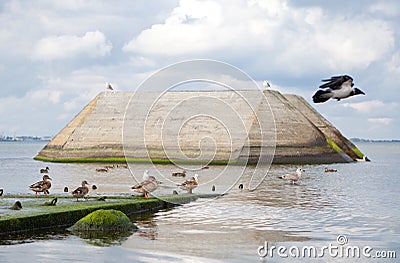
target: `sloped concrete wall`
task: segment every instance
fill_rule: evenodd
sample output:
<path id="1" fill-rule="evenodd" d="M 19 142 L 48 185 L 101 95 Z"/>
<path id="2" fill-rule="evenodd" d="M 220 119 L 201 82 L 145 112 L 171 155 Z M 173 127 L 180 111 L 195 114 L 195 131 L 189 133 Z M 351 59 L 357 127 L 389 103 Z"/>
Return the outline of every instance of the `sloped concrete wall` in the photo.
<path id="1" fill-rule="evenodd" d="M 261 160 L 267 162 L 273 158 L 273 163 L 318 163 L 347 162 L 360 157 L 358 149 L 301 97 L 294 95 L 283 95 L 277 91 L 267 90 L 263 92 L 268 102 L 262 99 L 259 91 L 186 91 L 161 93 L 151 92 L 134 93 L 126 92 L 102 92 L 84 108 L 68 125 L 57 134 L 49 144 L 42 149 L 35 158 L 48 161 L 125 161 L 125 156 L 132 160 L 141 160 L 150 159 L 154 161 L 179 160 L 198 162 L 205 160 L 212 160 L 219 163 L 242 161 L 255 163 Z"/>

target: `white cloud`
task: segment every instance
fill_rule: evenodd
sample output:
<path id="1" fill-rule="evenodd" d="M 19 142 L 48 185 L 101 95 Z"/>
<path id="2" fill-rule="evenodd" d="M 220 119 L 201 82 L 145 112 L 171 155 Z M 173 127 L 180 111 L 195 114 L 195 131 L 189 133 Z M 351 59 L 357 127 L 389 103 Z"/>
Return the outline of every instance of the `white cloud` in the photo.
<path id="1" fill-rule="evenodd" d="M 388 70 L 391 72 L 398 74 L 400 74 L 400 52 L 395 52 L 392 56 L 390 60 L 386 65 Z"/>
<path id="2" fill-rule="evenodd" d="M 382 2 L 376 3 L 374 4 L 369 7 L 369 10 L 372 12 L 382 13 L 382 14 L 393 17 L 399 14 L 399 7 L 397 2 L 393 2 L 389 1 L 390 2 L 386 2 L 380 1 Z"/>
<path id="3" fill-rule="evenodd" d="M 112 48 L 112 44 L 108 41 L 103 33 L 99 31 L 92 32 L 87 32 L 82 37 L 73 35 L 52 36 L 40 39 L 35 46 L 32 57 L 35 60 L 51 60 L 73 58 L 84 55 L 91 58 L 102 57 L 108 55 Z"/>
<path id="4" fill-rule="evenodd" d="M 340 15 L 333 16 L 325 13 L 323 9 L 317 7 L 303 8 L 290 7 L 285 1 L 247 1 L 235 2 L 222 0 L 216 1 L 181 0 L 178 6 L 162 24 L 156 24 L 145 30 L 125 45 L 123 51 L 144 54 L 148 56 L 191 56 L 216 53 L 221 56 L 240 57 L 245 53 L 248 60 L 264 59 L 272 66 L 276 65 L 280 68 L 297 73 L 318 69 L 342 70 L 363 69 L 386 54 L 394 44 L 394 34 L 389 25 L 380 20 L 374 19 L 367 20 L 355 17 L 344 17 Z"/>
<path id="5" fill-rule="evenodd" d="M 154 25 L 149 29 L 142 31 L 138 37 L 126 44 L 123 48 L 124 51 L 139 52 L 150 54 L 164 53 L 166 55 L 177 55 L 191 53 L 195 51 L 196 53 L 210 50 L 217 47 L 224 42 L 218 34 L 217 30 L 213 30 L 209 27 L 219 27 L 222 21 L 221 7 L 217 2 L 209 1 L 186 0 L 180 2 L 180 6 L 174 9 L 170 17 L 167 18 L 164 24 L 158 24 Z M 212 45 L 208 42 L 211 35 L 214 39 Z"/>
<path id="6" fill-rule="evenodd" d="M 33 91 L 28 93 L 27 96 L 31 102 L 37 103 L 42 102 L 47 102 L 45 103 L 51 102 L 49 103 L 55 104 L 59 102 L 62 94 L 63 93 L 59 90 L 40 89 L 40 90 Z"/>
<path id="7" fill-rule="evenodd" d="M 44 134 L 57 132 L 95 96 L 105 89 L 104 82 L 110 82 L 119 90 L 133 90 L 144 80 L 157 70 L 172 63 L 193 58 L 210 58 L 230 63 L 246 72 L 257 81 L 269 80 L 273 88 L 282 92 L 302 95 L 309 101 L 320 83 L 320 79 L 335 74 L 348 73 L 357 79 L 356 83 L 368 95 L 338 102 L 329 102 L 313 106 L 331 121 L 344 116 L 349 118 L 338 122 L 340 130 L 352 136 L 397 138 L 399 133 L 398 123 L 393 120 L 389 129 L 380 129 L 382 124 L 370 122 L 367 118 L 378 119 L 382 116 L 396 120 L 400 108 L 398 86 L 400 79 L 399 21 L 400 3 L 394 0 L 368 1 L 362 3 L 340 0 L 334 4 L 328 1 L 254 0 L 209 0 L 155 1 L 140 5 L 135 1 L 125 1 L 117 5 L 110 1 L 77 0 L 65 1 L 37 0 L 34 4 L 30 1 L 10 0 L 1 4 L 0 21 L 3 26 L 0 30 L 0 78 L 6 85 L 0 99 L 0 132 L 15 131 L 20 134 Z M 378 127 L 367 133 L 369 127 Z"/>
<path id="8" fill-rule="evenodd" d="M 367 101 L 355 103 L 344 103 L 340 105 L 343 107 L 351 108 L 361 113 L 369 113 L 375 111 L 384 109 L 385 110 L 392 110 L 398 107 L 398 103 L 385 103 L 379 100 L 373 100 L 371 101 Z"/>
<path id="9" fill-rule="evenodd" d="M 392 118 L 368 118 L 368 122 L 376 124 L 381 124 L 388 125 L 392 123 L 394 119 Z"/>

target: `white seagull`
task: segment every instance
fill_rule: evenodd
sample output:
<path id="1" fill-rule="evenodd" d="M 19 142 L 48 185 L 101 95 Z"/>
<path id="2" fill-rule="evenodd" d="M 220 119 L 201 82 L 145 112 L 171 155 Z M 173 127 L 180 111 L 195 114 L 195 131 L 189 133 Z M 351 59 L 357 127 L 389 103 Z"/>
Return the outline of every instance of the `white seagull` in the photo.
<path id="1" fill-rule="evenodd" d="M 293 183 L 291 184 L 294 184 L 294 182 L 299 180 L 301 178 L 302 172 L 304 172 L 306 171 L 300 168 L 297 168 L 296 172 L 292 173 L 290 173 L 286 174 L 278 177 L 281 179 L 289 180 Z"/>
<path id="2" fill-rule="evenodd" d="M 268 83 L 265 79 L 263 82 L 263 85 L 266 90 L 267 89 L 271 87 L 269 81 Z"/>
<path id="3" fill-rule="evenodd" d="M 321 103 L 325 102 L 330 99 L 335 99 L 339 101 L 348 97 L 361 94 L 365 96 L 365 93 L 359 89 L 354 87 L 353 78 L 347 75 L 343 75 L 341 76 L 334 76 L 329 79 L 321 80 L 326 83 L 319 86 L 320 90 L 315 93 L 312 98 L 314 103 Z"/>
<path id="4" fill-rule="evenodd" d="M 106 89 L 112 91 L 113 91 L 113 88 L 110 83 L 106 82 Z"/>

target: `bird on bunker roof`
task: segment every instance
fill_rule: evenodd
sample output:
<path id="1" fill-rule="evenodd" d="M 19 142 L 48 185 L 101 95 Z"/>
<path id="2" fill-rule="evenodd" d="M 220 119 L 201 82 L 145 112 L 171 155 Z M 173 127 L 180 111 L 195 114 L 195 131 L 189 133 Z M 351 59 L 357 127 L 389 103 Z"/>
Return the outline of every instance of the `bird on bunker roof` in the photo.
<path id="1" fill-rule="evenodd" d="M 115 90 L 113 88 L 109 82 L 106 82 L 106 89 L 110 91 L 111 91 Z"/>
<path id="2" fill-rule="evenodd" d="M 266 90 L 267 89 L 271 87 L 269 81 L 268 83 L 265 79 L 263 82 L 263 85 Z"/>
<path id="3" fill-rule="evenodd" d="M 312 98 L 314 103 L 321 103 L 325 102 L 330 99 L 335 99 L 338 101 L 352 96 L 361 94 L 364 95 L 366 94 L 358 88 L 354 87 L 353 78 L 348 75 L 343 75 L 339 76 L 334 76 L 329 79 L 324 79 L 321 81 L 327 82 L 319 86 L 320 90 L 315 93 Z"/>

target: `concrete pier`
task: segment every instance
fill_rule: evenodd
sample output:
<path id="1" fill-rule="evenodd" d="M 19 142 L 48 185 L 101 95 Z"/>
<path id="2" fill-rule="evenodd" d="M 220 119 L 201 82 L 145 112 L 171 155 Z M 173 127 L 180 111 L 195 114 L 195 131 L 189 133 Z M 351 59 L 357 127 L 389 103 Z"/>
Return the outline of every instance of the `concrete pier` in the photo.
<path id="1" fill-rule="evenodd" d="M 161 199 L 155 198 L 131 197 L 108 197 L 106 201 L 99 201 L 97 197 L 92 197 L 85 201 L 77 202 L 75 198 L 62 196 L 41 197 L 23 196 L 5 196 L 1 198 L 2 204 L 0 208 L 0 235 L 43 229 L 69 227 L 83 217 L 99 209 L 113 209 L 121 211 L 128 215 L 145 213 L 175 206 L 179 204 L 187 203 L 195 200 L 199 198 L 209 198 L 216 197 L 216 195 L 205 195 L 191 195 L 165 196 Z M 17 211 L 8 209 L 15 200 L 19 200 L 22 205 L 22 209 Z M 54 206 L 48 206 L 44 205 L 45 202 L 57 197 L 59 202 Z"/>

